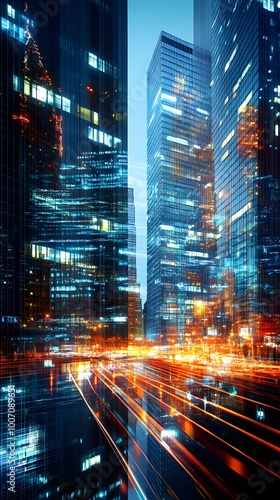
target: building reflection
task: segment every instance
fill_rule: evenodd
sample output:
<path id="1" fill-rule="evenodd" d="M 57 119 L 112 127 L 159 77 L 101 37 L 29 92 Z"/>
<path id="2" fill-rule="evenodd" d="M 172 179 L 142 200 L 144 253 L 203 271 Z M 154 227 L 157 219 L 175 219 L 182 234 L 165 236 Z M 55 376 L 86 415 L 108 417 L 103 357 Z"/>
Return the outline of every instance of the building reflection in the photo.
<path id="1" fill-rule="evenodd" d="M 12 376 L 1 380 L 1 483 L 1 498 L 8 498 L 7 474 L 9 469 L 9 446 L 10 438 L 7 432 L 7 421 L 6 423 L 8 385 L 14 385 L 16 389 L 16 432 L 15 437 L 16 491 L 12 497 L 18 499 L 27 498 L 34 499 L 54 498 L 66 500 L 72 498 L 107 498 L 126 498 L 119 492 L 121 483 L 125 483 L 125 476 L 117 462 L 107 471 L 111 449 L 102 438 L 97 425 L 69 377 L 68 372 L 64 366 L 34 371 L 26 365 Z M 72 365 L 75 374 L 88 369 L 88 365 L 80 364 Z M 97 404 L 88 393 L 92 406 L 97 410 Z M 82 376 L 79 383 L 83 385 Z"/>

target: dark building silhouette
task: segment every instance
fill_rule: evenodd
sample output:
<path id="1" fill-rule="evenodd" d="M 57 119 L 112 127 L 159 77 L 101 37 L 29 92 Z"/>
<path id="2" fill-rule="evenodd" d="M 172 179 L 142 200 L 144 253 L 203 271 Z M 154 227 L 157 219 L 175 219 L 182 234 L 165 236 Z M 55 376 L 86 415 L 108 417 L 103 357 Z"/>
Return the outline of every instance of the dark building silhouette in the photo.
<path id="1" fill-rule="evenodd" d="M 127 177 L 127 6 L 125 1 L 83 1 L 78 3 L 71 0 L 42 7 L 38 12 L 38 2 L 1 2 L 1 182 L 0 213 L 1 217 L 0 294 L 0 317 L 2 346 L 5 351 L 9 338 L 29 335 L 37 337 L 65 332 L 77 337 L 94 336 L 101 332 L 103 339 L 126 340 L 128 327 L 128 200 Z"/>

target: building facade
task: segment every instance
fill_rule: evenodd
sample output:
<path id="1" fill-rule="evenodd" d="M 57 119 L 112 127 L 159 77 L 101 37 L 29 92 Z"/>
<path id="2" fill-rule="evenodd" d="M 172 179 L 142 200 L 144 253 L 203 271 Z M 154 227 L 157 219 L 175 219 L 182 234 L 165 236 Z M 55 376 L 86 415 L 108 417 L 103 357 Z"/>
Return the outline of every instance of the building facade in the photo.
<path id="1" fill-rule="evenodd" d="M 211 135 L 210 98 L 210 53 L 203 49 L 195 46 L 162 31 L 157 44 L 148 71 L 148 114 L 147 118 L 148 136 L 147 158 L 148 170 L 148 229 L 147 336 L 151 339 L 160 339 L 163 343 L 184 341 L 185 335 L 204 334 L 209 326 L 212 326 L 215 289 L 215 258 L 216 238 L 214 230 L 214 207 Z"/>
<path id="2" fill-rule="evenodd" d="M 280 24 L 280 3 L 272 0 L 254 1 L 241 0 L 237 2 L 212 1 L 212 101 L 215 184 L 218 236 L 220 315 L 225 330 L 251 339 L 279 333 L 280 279 L 280 231 L 279 208 L 280 193 L 279 174 L 279 153 L 280 141 L 279 128 L 280 106 L 279 34 Z"/>
<path id="3" fill-rule="evenodd" d="M 127 2 L 123 0 L 73 1 L 44 3 L 38 11 L 38 3 L 15 1 L 1 4 L 1 188 L 0 210 L 1 218 L 1 280 L 0 311 L 3 346 L 8 345 L 10 336 L 66 334 L 82 337 L 126 340 L 128 325 L 128 199 L 127 176 Z"/>

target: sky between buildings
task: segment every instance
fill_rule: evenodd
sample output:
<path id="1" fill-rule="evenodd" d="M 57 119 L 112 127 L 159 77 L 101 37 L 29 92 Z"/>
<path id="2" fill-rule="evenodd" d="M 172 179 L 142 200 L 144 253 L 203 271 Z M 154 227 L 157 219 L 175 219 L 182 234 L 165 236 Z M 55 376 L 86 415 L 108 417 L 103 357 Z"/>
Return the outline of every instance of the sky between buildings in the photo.
<path id="1" fill-rule="evenodd" d="M 134 188 L 136 215 L 137 243 L 137 276 L 141 286 L 141 296 L 144 304 L 146 297 L 146 265 L 147 261 L 146 250 L 146 219 L 147 215 L 146 178 L 146 82 L 147 70 L 154 50 L 161 31 L 165 31 L 193 44 L 193 0 L 128 0 L 128 79 L 129 93 L 128 116 L 128 129 L 129 139 L 128 143 L 129 151 L 129 185 Z"/>

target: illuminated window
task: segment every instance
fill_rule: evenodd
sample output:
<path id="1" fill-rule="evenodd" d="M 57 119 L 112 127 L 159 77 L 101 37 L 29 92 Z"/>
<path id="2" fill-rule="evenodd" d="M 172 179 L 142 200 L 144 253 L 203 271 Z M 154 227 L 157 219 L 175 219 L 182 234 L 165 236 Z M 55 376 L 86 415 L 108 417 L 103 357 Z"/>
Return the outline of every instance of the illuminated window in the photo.
<path id="1" fill-rule="evenodd" d="M 47 98 L 47 91 L 44 87 L 38 86 L 37 87 L 37 99 L 43 102 L 46 102 Z"/>
<path id="2" fill-rule="evenodd" d="M 221 160 L 223 161 L 228 157 L 229 153 L 228 149 L 222 156 Z"/>
<path id="3" fill-rule="evenodd" d="M 71 101 L 68 99 L 64 97 L 62 97 L 62 110 L 67 111 L 65 112 L 70 112 L 70 107 Z"/>
<path id="4" fill-rule="evenodd" d="M 48 92 L 47 99 L 49 104 L 53 104 L 54 102 L 53 92 L 49 90 Z"/>
<path id="5" fill-rule="evenodd" d="M 87 458 L 87 459 L 83 461 L 82 466 L 82 471 L 84 471 L 90 468 L 95 465 L 99 464 L 101 460 L 101 456 L 99 455 L 95 455 L 95 456 Z"/>
<path id="6" fill-rule="evenodd" d="M 62 100 L 60 95 L 55 94 L 54 96 L 55 100 L 55 106 L 59 108 L 60 110 L 61 108 L 61 102 Z"/>
<path id="7" fill-rule="evenodd" d="M 238 46 L 237 44 L 233 51 L 227 63 L 226 63 L 224 71 L 226 72 L 229 68 L 230 65 L 236 54 L 238 47 Z"/>
<path id="8" fill-rule="evenodd" d="M 6 19 L 2 17 L 1 20 L 1 28 L 4 32 L 4 30 L 8 30 L 10 25 L 10 24 L 9 20 Z"/>
<path id="9" fill-rule="evenodd" d="M 157 102 L 161 92 L 161 88 L 159 88 L 159 89 L 153 103 L 152 108 L 156 105 Z"/>
<path id="10" fill-rule="evenodd" d="M 249 202 L 231 217 L 231 222 L 233 222 L 237 219 L 239 218 L 248 211 L 251 207 L 251 202 Z"/>
<path id="11" fill-rule="evenodd" d="M 222 149 L 227 143 L 228 145 L 228 143 L 233 136 L 234 136 L 235 130 L 233 129 L 228 135 L 225 140 L 224 140 L 222 144 Z"/>
<path id="12" fill-rule="evenodd" d="M 7 5 L 7 15 L 15 19 L 15 10 L 14 7 L 13 9 L 11 5 Z"/>
<path id="13" fill-rule="evenodd" d="M 94 111 L 93 114 L 93 121 L 95 125 L 98 125 L 99 120 L 98 115 L 98 113 Z"/>
<path id="14" fill-rule="evenodd" d="M 163 104 L 162 109 L 163 107 L 163 110 L 170 112 L 177 115 L 181 115 L 182 113 L 182 111 L 176 108 Z"/>
<path id="15" fill-rule="evenodd" d="M 176 97 L 174 96 L 169 95 L 162 93 L 161 98 L 163 99 L 161 100 L 166 100 L 172 102 L 176 102 Z"/>
<path id="16" fill-rule="evenodd" d="M 37 97 L 37 85 L 34 83 L 32 83 L 32 97 L 36 99 Z"/>
<path id="17" fill-rule="evenodd" d="M 109 147 L 113 146 L 112 145 L 112 136 L 108 134 L 104 133 L 104 144 L 108 146 Z"/>
<path id="18" fill-rule="evenodd" d="M 167 140 L 173 142 L 183 145 L 188 145 L 188 141 L 184 139 L 178 138 L 180 137 L 167 136 Z"/>
<path id="19" fill-rule="evenodd" d="M 274 12 L 274 0 L 263 0 L 263 7 L 267 10 L 269 11 Z M 277 5 L 278 7 L 279 3 L 279 1 Z"/>
<path id="20" fill-rule="evenodd" d="M 26 95 L 30 95 L 30 83 L 26 78 L 24 81 L 24 94 Z"/>
<path id="21" fill-rule="evenodd" d="M 19 80 L 17 76 L 15 74 L 13 77 L 13 84 L 14 90 L 19 91 Z"/>
<path id="22" fill-rule="evenodd" d="M 91 113 L 89 109 L 84 107 L 78 106 L 78 113 L 80 117 L 81 118 L 85 120 L 90 121 L 91 119 Z"/>
<path id="23" fill-rule="evenodd" d="M 89 65 L 95 68 L 97 68 L 97 56 L 91 53 L 89 53 Z"/>
<path id="24" fill-rule="evenodd" d="M 209 116 L 209 112 L 201 108 L 197 108 L 196 111 L 207 116 Z"/>
<path id="25" fill-rule="evenodd" d="M 243 110 L 244 112 L 244 109 L 247 105 L 251 99 L 253 94 L 252 95 L 252 91 L 251 91 L 241 105 L 238 109 L 238 114 L 240 114 Z"/>
<path id="26" fill-rule="evenodd" d="M 99 59 L 98 62 L 98 69 L 103 72 L 105 72 L 105 61 L 101 59 Z"/>

